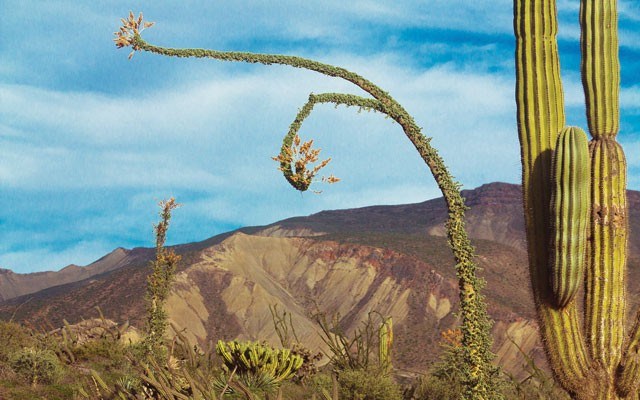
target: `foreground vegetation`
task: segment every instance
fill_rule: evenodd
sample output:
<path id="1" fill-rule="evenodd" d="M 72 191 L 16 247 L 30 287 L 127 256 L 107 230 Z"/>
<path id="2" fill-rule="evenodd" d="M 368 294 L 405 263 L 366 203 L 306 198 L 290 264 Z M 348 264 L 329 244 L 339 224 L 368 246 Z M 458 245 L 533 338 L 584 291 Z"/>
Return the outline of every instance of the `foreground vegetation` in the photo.
<path id="1" fill-rule="evenodd" d="M 147 281 L 147 317 L 142 332 L 125 324 L 119 325 L 106 319 L 98 309 L 98 317 L 51 331 L 38 331 L 13 322 L 0 322 L 0 358 L 0 399 L 177 399 L 220 400 L 229 399 L 268 400 L 272 399 L 387 400 L 461 399 L 465 391 L 465 361 L 461 329 L 443 332 L 441 361 L 427 374 L 403 374 L 393 368 L 393 320 L 372 311 L 355 332 L 343 332 L 337 316 L 330 317 L 319 311 L 314 316 L 326 350 L 324 354 L 308 349 L 299 340 L 290 314 L 274 305 L 270 308 L 274 327 L 282 347 L 277 349 L 264 342 L 219 341 L 204 348 L 187 340 L 182 329 L 169 324 L 165 305 L 180 257 L 164 246 L 172 212 L 178 205 L 174 199 L 160 202 L 160 222 L 155 226 L 156 254 Z M 498 384 L 500 397 L 519 399 L 561 398 L 562 394 L 544 374 L 532 364 L 531 377 L 519 382 L 497 373 L 492 379 Z"/>
<path id="2" fill-rule="evenodd" d="M 322 359 L 332 361 L 321 366 L 319 357 L 292 339 L 291 349 L 276 350 L 262 343 L 235 342 L 241 347 L 257 349 L 277 357 L 262 357 L 263 363 L 242 366 L 240 358 L 225 359 L 218 348 L 225 345 L 229 351 L 233 342 L 212 344 L 203 348 L 189 344 L 180 333 L 162 345 L 167 351 L 164 357 L 146 356 L 144 341 L 132 340 L 126 325 L 118 326 L 100 317 L 88 321 L 85 327 L 70 326 L 51 332 L 43 332 L 12 322 L 0 321 L 0 369 L 0 398 L 5 399 L 204 399 L 294 399 L 393 400 L 462 399 L 462 364 L 458 331 L 444 332 L 442 344 L 442 358 L 427 373 L 407 375 L 393 369 L 393 361 L 379 362 L 379 333 L 382 329 L 377 325 L 363 326 L 362 330 L 341 339 L 354 350 L 349 353 L 330 353 Z M 544 373 L 532 367 L 530 377 L 517 382 L 504 374 L 500 375 L 500 391 L 506 399 L 563 399 L 563 394 Z M 303 361 L 286 374 L 265 368 L 269 361 L 286 359 Z M 358 353 L 357 348 L 370 350 Z M 364 335 L 367 330 L 377 334 Z"/>
<path id="3" fill-rule="evenodd" d="M 465 362 L 462 330 L 458 329 L 442 332 L 441 347 L 432 350 L 442 355 L 440 361 L 423 373 L 409 373 L 394 368 L 394 332 L 392 319 L 372 311 L 355 332 L 343 332 L 339 316 L 330 316 L 318 310 L 313 316 L 325 346 L 325 354 L 306 348 L 297 337 L 292 315 L 275 305 L 271 307 L 273 325 L 280 342 L 277 349 L 264 342 L 220 341 L 206 345 L 189 343 L 184 330 L 170 324 L 165 307 L 180 259 L 165 243 L 173 210 L 179 206 L 174 199 L 160 202 L 160 220 L 155 226 L 156 257 L 150 265 L 147 283 L 145 324 L 138 329 L 106 319 L 98 308 L 94 318 L 72 325 L 65 322 L 61 328 L 52 330 L 37 329 L 9 321 L 0 321 L 0 386 L 0 399 L 192 399 L 213 400 L 236 399 L 259 400 L 279 399 L 356 400 L 395 400 L 462 399 L 465 391 Z M 563 394 L 544 373 L 531 364 L 529 378 L 518 381 L 496 369 L 495 381 L 501 397 L 509 399 L 531 399 L 562 398 Z"/>

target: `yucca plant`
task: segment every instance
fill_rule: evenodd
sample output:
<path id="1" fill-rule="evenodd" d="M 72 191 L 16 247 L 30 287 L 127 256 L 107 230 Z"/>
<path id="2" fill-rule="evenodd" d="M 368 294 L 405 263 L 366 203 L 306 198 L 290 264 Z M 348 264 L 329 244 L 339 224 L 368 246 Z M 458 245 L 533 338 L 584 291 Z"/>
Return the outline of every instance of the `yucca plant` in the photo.
<path id="1" fill-rule="evenodd" d="M 566 127 L 557 41 L 557 10 L 555 0 L 515 0 L 515 17 L 518 127 L 522 154 L 524 203 L 531 279 L 542 339 L 551 367 L 558 382 L 576 399 L 637 399 L 640 376 L 638 345 L 640 341 L 640 313 L 631 332 L 625 334 L 625 276 L 628 227 L 628 212 L 626 202 L 626 165 L 623 150 L 616 140 L 619 126 L 619 70 L 617 28 L 617 5 L 615 0 L 582 0 L 580 4 L 582 79 L 586 101 L 586 111 L 591 141 L 587 144 L 586 134 L 577 127 Z M 584 287 L 584 308 L 576 294 Z"/>
<path id="2" fill-rule="evenodd" d="M 460 193 L 460 186 L 452 177 L 438 153 L 430 144 L 430 139 L 423 134 L 411 115 L 393 98 L 378 86 L 361 76 L 346 69 L 295 56 L 220 51 L 200 49 L 177 49 L 155 46 L 144 41 L 140 34 L 144 29 L 151 27 L 153 23 L 144 22 L 141 13 L 137 19 L 131 11 L 129 17 L 123 20 L 114 40 L 117 47 L 132 47 L 131 58 L 136 50 L 172 57 L 207 58 L 226 61 L 285 65 L 314 71 L 330 77 L 335 77 L 348 81 L 362 90 L 368 97 L 350 94 L 336 93 L 311 94 L 297 115 L 284 139 L 280 154 L 276 158 L 285 177 L 292 186 L 301 191 L 307 190 L 319 169 L 326 164 L 326 160 L 313 167 L 309 166 L 318 160 L 318 153 L 311 148 L 311 143 L 300 143 L 298 133 L 304 120 L 308 117 L 317 104 L 342 105 L 382 113 L 398 123 L 430 170 L 443 195 L 449 211 L 446 227 L 449 242 L 455 258 L 460 291 L 460 313 L 462 324 L 465 366 L 464 378 L 467 399 L 484 399 L 498 397 L 494 380 L 495 368 L 491 363 L 493 356 L 491 352 L 490 321 L 486 311 L 486 305 L 481 294 L 482 281 L 477 278 L 474 251 L 465 229 L 464 215 L 466 208 Z M 330 182 L 337 180 L 331 176 L 326 179 Z"/>

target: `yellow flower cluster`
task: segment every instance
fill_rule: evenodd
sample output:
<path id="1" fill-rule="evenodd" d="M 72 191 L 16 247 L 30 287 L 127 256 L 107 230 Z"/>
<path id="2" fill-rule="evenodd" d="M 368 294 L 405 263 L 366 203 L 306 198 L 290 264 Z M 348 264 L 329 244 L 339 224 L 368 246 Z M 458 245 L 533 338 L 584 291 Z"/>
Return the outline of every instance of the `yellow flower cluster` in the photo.
<path id="1" fill-rule="evenodd" d="M 308 169 L 308 165 L 318 162 L 319 156 L 321 149 L 316 149 L 312 148 L 313 144 L 313 139 L 302 143 L 299 136 L 295 135 L 291 146 L 284 148 L 282 152 L 277 156 L 271 158 L 281 164 L 280 170 L 284 172 L 293 165 L 293 170 L 290 179 L 303 187 L 308 187 L 312 182 L 317 173 L 331 161 L 331 158 L 325 159 L 311 169 Z M 331 184 L 339 181 L 340 179 L 332 175 L 321 178 L 321 181 Z"/>

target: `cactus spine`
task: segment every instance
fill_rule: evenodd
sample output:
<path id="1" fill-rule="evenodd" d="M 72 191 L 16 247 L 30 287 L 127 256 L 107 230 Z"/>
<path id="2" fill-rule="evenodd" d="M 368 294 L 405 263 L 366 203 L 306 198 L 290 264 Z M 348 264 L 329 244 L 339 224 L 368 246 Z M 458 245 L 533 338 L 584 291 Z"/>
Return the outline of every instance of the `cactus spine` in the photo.
<path id="1" fill-rule="evenodd" d="M 518 125 L 522 156 L 524 205 L 527 230 L 530 271 L 541 334 L 550 364 L 558 381 L 575 399 L 601 399 L 638 398 L 636 393 L 640 379 L 638 364 L 638 346 L 640 342 L 640 314 L 632 333 L 625 342 L 625 274 L 627 231 L 626 184 L 626 165 L 623 151 L 615 139 L 619 123 L 619 69 L 616 0 L 582 0 L 580 10 L 582 60 L 581 65 L 589 129 L 592 139 L 589 145 L 590 180 L 589 199 L 584 199 L 585 188 L 576 181 L 567 186 L 559 184 L 558 176 L 566 154 L 566 132 L 574 128 L 564 129 L 563 99 L 556 38 L 557 28 L 557 13 L 555 0 L 515 0 L 515 18 Z M 581 225 L 586 205 L 588 222 L 586 238 L 585 302 L 584 310 L 580 310 L 573 299 L 580 285 L 583 267 L 581 253 L 585 239 Z M 573 208 L 576 218 L 570 220 L 561 214 L 570 213 Z M 584 311 L 584 328 L 580 320 L 579 311 Z M 566 210 L 561 207 L 565 199 L 570 202 Z M 571 167 L 564 172 L 578 172 Z M 552 242 L 551 252 L 545 247 Z"/>

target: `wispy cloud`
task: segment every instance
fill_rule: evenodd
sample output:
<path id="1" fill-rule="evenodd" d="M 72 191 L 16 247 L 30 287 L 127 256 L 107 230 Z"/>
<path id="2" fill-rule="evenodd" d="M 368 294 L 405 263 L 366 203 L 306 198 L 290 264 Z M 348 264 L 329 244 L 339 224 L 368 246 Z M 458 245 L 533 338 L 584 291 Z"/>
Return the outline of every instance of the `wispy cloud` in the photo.
<path id="1" fill-rule="evenodd" d="M 30 0 L 3 6 L 0 42 L 0 191 L 5 206 L 0 211 L 0 265 L 23 271 L 91 262 L 117 246 L 150 245 L 157 201 L 173 195 L 185 206 L 176 212 L 169 240 L 173 243 L 200 240 L 238 226 L 264 224 L 295 215 L 374 204 L 416 202 L 439 195 L 428 170 L 398 126 L 376 114 L 357 114 L 355 110 L 320 105 L 303 125 L 302 136 L 315 139 L 324 156 L 334 158 L 327 170 L 343 179 L 338 185 L 320 187 L 322 195 L 300 194 L 288 187 L 270 157 L 278 152 L 283 134 L 310 92 L 336 91 L 363 94 L 347 83 L 287 67 L 229 64 L 206 60 L 174 60 L 138 53 L 131 62 L 113 46 L 111 33 L 131 7 L 158 24 L 144 34 L 150 41 L 169 46 L 189 46 L 298 54 L 349 68 L 379 84 L 409 109 L 465 189 L 491 181 L 518 182 L 520 171 L 515 116 L 512 23 L 512 3 L 483 0 L 452 6 L 452 2 L 405 0 L 400 5 L 369 0 L 312 2 L 293 1 L 193 2 L 188 8 L 168 2 L 126 1 L 83 3 L 61 0 L 43 3 Z M 577 60 L 577 10 L 573 1 L 562 0 L 560 16 L 565 90 L 570 123 L 582 123 L 584 111 Z M 622 94 L 624 124 L 637 124 L 638 94 L 635 29 L 639 8 L 629 0 L 619 2 L 626 82 Z M 620 136 L 630 144 L 635 143 L 634 133 Z M 629 155 L 630 166 L 640 165 L 636 155 Z"/>

